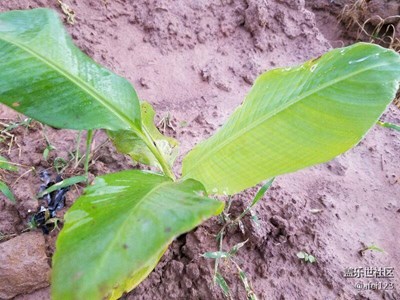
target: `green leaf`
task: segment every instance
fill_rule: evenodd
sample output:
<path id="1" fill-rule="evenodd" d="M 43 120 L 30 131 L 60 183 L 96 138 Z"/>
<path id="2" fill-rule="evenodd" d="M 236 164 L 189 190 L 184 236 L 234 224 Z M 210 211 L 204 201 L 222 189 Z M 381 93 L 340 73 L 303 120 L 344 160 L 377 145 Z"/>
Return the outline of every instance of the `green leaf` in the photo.
<path id="1" fill-rule="evenodd" d="M 168 246 L 177 236 L 192 229 L 208 218 L 221 212 L 224 206 L 223 202 L 204 197 L 204 188 L 199 182 L 192 180 L 174 182 L 167 177 L 136 170 L 130 170 L 98 177 L 94 185 L 85 189 L 85 194 L 78 199 L 65 216 L 65 224 L 58 238 L 53 263 L 52 286 L 52 299 L 89 299 L 118 298 L 126 291 L 131 290 L 144 279 L 155 266 Z"/>
<path id="2" fill-rule="evenodd" d="M 132 131 L 120 130 L 122 131 L 108 131 L 108 135 L 116 147 L 118 151 L 131 156 L 133 160 L 148 165 L 156 166 L 161 168 L 159 162 L 140 137 Z M 162 135 L 157 128 L 154 123 L 155 112 L 152 106 L 147 102 L 141 102 L 141 118 L 143 131 L 145 131 L 149 134 L 159 150 L 164 159 L 171 168 L 178 154 L 178 142 L 173 138 Z"/>
<path id="3" fill-rule="evenodd" d="M 383 127 L 389 128 L 392 129 L 399 131 L 400 131 L 400 126 L 392 123 L 390 123 L 378 121 L 377 124 Z"/>
<path id="4" fill-rule="evenodd" d="M 301 252 L 299 252 L 296 254 L 299 259 L 305 259 L 307 255 L 305 252 L 299 251 Z"/>
<path id="5" fill-rule="evenodd" d="M 48 9 L 33 9 L 35 10 L 5 12 L 0 14 L 0 101 L 14 109 L 28 116 L 55 127 L 75 129 L 87 129 L 104 128 L 112 130 L 129 129 L 140 129 L 140 111 L 138 98 L 133 88 L 129 82 L 97 64 L 76 47 L 64 29 L 60 20 L 55 12 Z"/>
<path id="6" fill-rule="evenodd" d="M 377 246 L 378 245 L 373 244 L 369 246 L 362 250 L 363 252 L 368 250 L 380 252 L 384 252 L 385 251 Z"/>
<path id="7" fill-rule="evenodd" d="M 203 254 L 202 253 L 202 257 L 210 259 L 216 259 L 225 258 L 229 258 L 230 256 L 230 254 L 226 252 L 220 251 L 216 251 L 214 252 L 207 252 Z"/>
<path id="8" fill-rule="evenodd" d="M 312 263 L 316 262 L 316 258 L 312 255 L 308 255 L 308 260 L 311 264 Z"/>
<path id="9" fill-rule="evenodd" d="M 15 166 L 9 163 L 7 159 L 5 157 L 1 156 L 0 157 L 0 169 L 4 169 L 10 171 L 18 171 L 18 168 Z"/>
<path id="10" fill-rule="evenodd" d="M 220 273 L 216 273 L 215 276 L 215 281 L 219 287 L 220 287 L 223 292 L 225 296 L 229 298 L 230 296 L 230 290 L 228 285 L 224 278 Z"/>
<path id="11" fill-rule="evenodd" d="M 157 159 L 163 170 L 169 177 L 174 178 L 173 174 L 154 142 L 146 131 L 142 131 L 140 105 L 135 91 L 129 82 L 97 64 L 76 47 L 64 29 L 60 20 L 55 12 L 47 9 L 33 9 L 35 10 L 5 12 L 0 14 L 0 102 L 5 104 L 22 113 L 54 127 L 76 129 L 80 130 L 102 128 L 115 131 L 124 130 L 132 131 L 141 138 Z"/>
<path id="12" fill-rule="evenodd" d="M 37 197 L 40 198 L 47 194 L 48 194 L 56 190 L 70 186 L 78 183 L 83 182 L 87 180 L 86 176 L 75 176 L 63 180 L 57 183 L 52 185 L 48 188 L 39 193 L 38 193 Z"/>
<path id="13" fill-rule="evenodd" d="M 48 157 L 48 156 L 51 149 L 50 147 L 46 147 L 43 152 L 43 158 L 46 162 Z"/>
<path id="14" fill-rule="evenodd" d="M 258 300 L 258 299 L 252 288 L 250 283 L 245 272 L 242 270 L 236 262 L 234 262 L 234 264 L 238 270 L 239 276 L 245 288 L 248 300 Z"/>
<path id="15" fill-rule="evenodd" d="M 395 96 L 400 76 L 400 56 L 393 51 L 371 44 L 360 43 L 346 48 L 332 50 L 318 59 L 311 60 L 296 67 L 269 71 L 260 76 L 243 103 L 216 134 L 194 148 L 183 160 L 183 178 L 193 178 L 203 183 L 208 193 L 233 194 L 252 186 L 263 180 L 282 174 L 292 172 L 316 164 L 326 162 L 357 144 L 379 117 Z"/>
<path id="16" fill-rule="evenodd" d="M 230 249 L 229 254 L 231 256 L 236 254 L 240 248 L 242 248 L 248 241 L 249 240 L 245 240 L 244 242 L 239 243 L 235 245 Z"/>
<path id="17" fill-rule="evenodd" d="M 4 182 L 0 181 L 0 190 L 11 202 L 16 203 L 15 198 L 13 194 L 9 188 Z"/>
<path id="18" fill-rule="evenodd" d="M 263 185 L 258 191 L 249 207 L 250 208 L 257 204 L 262 198 L 269 189 L 270 188 L 272 184 L 275 179 L 276 178 L 272 178 L 264 184 Z"/>

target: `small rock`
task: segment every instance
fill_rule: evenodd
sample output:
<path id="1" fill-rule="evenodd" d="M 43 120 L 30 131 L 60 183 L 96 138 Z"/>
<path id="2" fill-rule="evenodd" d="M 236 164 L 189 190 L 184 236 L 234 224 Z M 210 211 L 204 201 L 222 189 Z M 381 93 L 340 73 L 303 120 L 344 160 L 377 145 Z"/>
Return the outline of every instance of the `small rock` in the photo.
<path id="1" fill-rule="evenodd" d="M 45 250 L 45 241 L 43 235 L 38 232 L 28 232 L 21 235 L 10 240 L 0 244 L 0 299 L 10 299 L 20 294 L 31 293 L 35 290 L 49 286 L 50 272 L 50 268 Z"/>
<path id="2" fill-rule="evenodd" d="M 232 89 L 227 82 L 225 82 L 220 80 L 216 80 L 215 82 L 215 86 L 219 89 L 227 92 L 230 92 Z"/>
<path id="3" fill-rule="evenodd" d="M 199 31 L 201 32 L 197 33 L 197 39 L 200 44 L 204 44 L 205 43 L 207 38 L 206 39 L 206 35 L 204 31 Z"/>
<path id="4" fill-rule="evenodd" d="M 139 79 L 139 83 L 142 84 L 140 85 L 146 89 L 149 89 L 150 88 L 150 84 L 149 81 L 142 77 Z"/>

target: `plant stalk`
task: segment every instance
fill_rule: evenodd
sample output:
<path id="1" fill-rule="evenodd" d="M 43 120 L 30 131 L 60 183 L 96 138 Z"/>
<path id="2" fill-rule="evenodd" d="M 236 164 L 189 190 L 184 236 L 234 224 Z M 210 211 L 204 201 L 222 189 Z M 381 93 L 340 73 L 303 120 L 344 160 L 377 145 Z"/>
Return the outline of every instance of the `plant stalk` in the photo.
<path id="1" fill-rule="evenodd" d="M 170 167 L 161 154 L 161 153 L 154 141 L 150 135 L 144 127 L 143 129 L 142 127 L 143 131 L 137 132 L 138 136 L 144 141 L 146 145 L 150 150 L 156 158 L 160 164 L 163 173 L 175 181 L 177 179 L 176 178 Z"/>
<path id="2" fill-rule="evenodd" d="M 88 172 L 90 157 L 91 147 L 93 136 L 93 130 L 89 130 L 87 131 L 86 146 L 86 152 L 84 166 L 85 171 L 85 175 L 88 182 Z"/>
<path id="3" fill-rule="evenodd" d="M 75 168 L 77 168 L 79 163 L 79 159 L 80 151 L 79 151 L 81 139 L 82 131 L 79 131 L 77 138 L 77 140 L 76 145 L 77 143 L 75 154 Z"/>

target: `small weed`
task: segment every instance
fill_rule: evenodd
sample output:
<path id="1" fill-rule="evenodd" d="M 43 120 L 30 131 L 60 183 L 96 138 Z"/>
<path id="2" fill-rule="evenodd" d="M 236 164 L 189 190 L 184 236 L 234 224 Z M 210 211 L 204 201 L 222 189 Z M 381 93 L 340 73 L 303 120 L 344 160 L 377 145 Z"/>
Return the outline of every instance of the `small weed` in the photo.
<path id="1" fill-rule="evenodd" d="M 176 131 L 175 127 L 172 123 L 172 117 L 170 113 L 168 112 L 167 114 L 163 116 L 159 122 L 157 123 L 157 127 L 161 129 L 160 130 L 164 135 L 166 132 L 167 128 L 168 128 L 175 132 Z"/>
<path id="2" fill-rule="evenodd" d="M 57 156 L 54 160 L 53 165 L 54 168 L 58 174 L 62 173 L 64 169 L 68 166 L 68 160 L 67 162 L 64 158 L 58 157 Z"/>
<path id="3" fill-rule="evenodd" d="M 56 150 L 56 147 L 52 145 L 46 133 L 46 128 L 45 126 L 41 124 L 42 129 L 42 133 L 46 143 L 46 147 L 43 152 L 43 158 L 46 162 L 47 161 L 50 151 L 55 150 Z"/>
<path id="4" fill-rule="evenodd" d="M 299 259 L 305 261 L 303 262 L 313 263 L 317 261 L 315 257 L 315 256 L 312 255 L 304 251 L 301 251 L 296 254 L 296 255 Z"/>
<path id="5" fill-rule="evenodd" d="M 218 269 L 220 259 L 225 259 L 233 263 L 237 270 L 240 278 L 246 290 L 247 295 L 247 299 L 258 299 L 251 287 L 246 275 L 233 258 L 244 245 L 247 241 L 242 242 L 235 245 L 227 252 L 222 250 L 223 239 L 227 228 L 231 226 L 238 225 L 243 234 L 244 232 L 244 226 L 241 219 L 250 212 L 252 222 L 253 220 L 257 226 L 258 224 L 258 218 L 253 212 L 251 208 L 259 202 L 271 186 L 275 178 L 272 179 L 263 184 L 256 194 L 251 203 L 239 216 L 231 220 L 229 211 L 232 203 L 232 198 L 229 198 L 227 207 L 226 208 L 221 215 L 222 221 L 225 223 L 222 228 L 216 236 L 219 246 L 219 250 L 214 252 L 207 252 L 202 255 L 204 258 L 215 259 L 214 272 L 214 281 L 222 290 L 225 296 L 230 298 L 229 287 Z"/>
<path id="6" fill-rule="evenodd" d="M 239 275 L 240 278 L 245 288 L 247 297 L 248 300 L 257 300 L 257 297 L 253 290 L 246 274 L 239 266 L 236 262 L 233 261 L 238 271 Z"/>
<path id="7" fill-rule="evenodd" d="M 85 176 L 88 177 L 88 173 L 89 163 L 91 159 L 92 155 L 92 144 L 95 131 L 89 129 L 86 136 L 86 150 L 85 154 L 81 155 L 80 150 L 80 145 L 82 137 L 82 130 L 78 133 L 75 144 L 75 150 L 69 152 L 70 157 L 67 159 L 60 157 L 56 157 L 53 162 L 53 167 L 58 174 L 62 174 L 67 168 L 72 167 L 73 170 L 76 170 L 83 161 L 83 167 L 85 171 Z M 45 161 L 49 152 L 49 151 L 57 149 L 51 145 L 46 135 L 44 134 L 47 146 L 43 154 Z M 102 146 L 108 141 L 108 140 L 93 150 L 93 154 Z"/>
<path id="8" fill-rule="evenodd" d="M 364 244 L 362 249 L 359 250 L 359 254 L 362 256 L 364 255 L 366 251 L 372 251 L 379 252 L 383 253 L 385 251 L 377 246 L 378 245 L 373 244 L 369 245 L 370 246 Z"/>
<path id="9" fill-rule="evenodd" d="M 6 144 L 8 147 L 8 154 L 10 154 L 11 150 L 14 145 L 18 145 L 17 146 L 19 150 L 19 155 L 21 155 L 21 149 L 18 143 L 17 144 L 17 139 L 15 135 L 11 133 L 11 131 L 21 126 L 28 128 L 31 126 L 32 120 L 31 118 L 25 118 L 24 120 L 10 123 L 0 122 L 0 126 L 4 127 L 0 130 L 0 142 Z"/>
<path id="10" fill-rule="evenodd" d="M 229 300 L 231 297 L 230 289 L 226 281 L 223 276 L 219 273 L 216 273 L 214 278 L 214 282 L 220 287 L 224 294 Z"/>
<path id="11" fill-rule="evenodd" d="M 14 172 L 18 171 L 16 164 L 11 163 L 5 158 L 1 156 L 0 157 L 0 169 L 8 171 L 12 171 Z M 13 194 L 9 188 L 6 183 L 1 180 L 0 181 L 0 190 L 11 202 L 15 203 L 15 198 Z"/>
<path id="12" fill-rule="evenodd" d="M 345 5 L 338 17 L 340 23 L 341 21 L 347 30 L 356 27 L 358 30 L 356 40 L 363 40 L 362 36 L 368 40 L 369 42 L 383 45 L 398 52 L 400 51 L 400 39 L 396 37 L 396 29 L 395 24 L 400 16 L 398 15 L 390 16 L 383 18 L 378 15 L 374 15 L 372 18 L 367 18 L 368 14 L 368 1 L 364 0 L 356 0 L 351 4 Z"/>
<path id="13" fill-rule="evenodd" d="M 49 151 L 56 150 L 56 148 L 52 145 L 48 144 L 44 150 L 43 153 L 43 158 L 46 162 L 47 161 L 49 153 L 51 152 Z"/>
<path id="14" fill-rule="evenodd" d="M 211 252 L 207 252 L 202 255 L 202 257 L 210 259 L 215 259 L 216 268 L 214 276 L 214 283 L 220 287 L 224 294 L 228 299 L 232 299 L 229 286 L 224 278 L 218 270 L 217 260 L 222 259 L 226 260 L 231 263 L 235 266 L 238 272 L 239 277 L 243 284 L 246 291 L 247 297 L 248 300 L 257 300 L 257 297 L 253 290 L 246 274 L 240 267 L 238 263 L 235 260 L 235 256 L 241 247 L 242 247 L 246 244 L 247 240 L 246 241 L 239 243 L 235 245 L 227 252 L 221 251 Z"/>
<path id="15" fill-rule="evenodd" d="M 33 118 L 25 118 L 25 119 L 21 121 L 8 124 L 7 125 L 3 131 L 5 131 L 9 132 L 13 130 L 14 129 L 18 128 L 19 126 L 23 126 L 27 128 L 29 128 L 33 120 L 31 119 Z"/>
<path id="16" fill-rule="evenodd" d="M 361 27 L 360 23 L 363 17 L 366 13 L 368 8 L 366 0 L 356 0 L 354 3 L 345 5 L 343 9 L 339 15 L 339 21 L 345 24 L 347 30 L 348 29 L 349 29 L 356 25 Z"/>

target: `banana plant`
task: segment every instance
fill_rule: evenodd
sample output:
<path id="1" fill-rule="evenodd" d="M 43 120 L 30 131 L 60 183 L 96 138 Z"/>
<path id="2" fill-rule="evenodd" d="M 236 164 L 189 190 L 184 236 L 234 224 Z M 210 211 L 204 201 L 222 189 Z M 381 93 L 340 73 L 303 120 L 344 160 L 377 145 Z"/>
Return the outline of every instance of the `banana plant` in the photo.
<path id="1" fill-rule="evenodd" d="M 153 121 L 155 112 L 148 102 L 140 102 L 134 89 L 129 82 L 94 62 L 74 45 L 55 12 L 48 9 L 25 10 L 0 13 L 0 102 L 30 117 L 54 127 L 81 130 L 105 129 L 118 150 L 129 155 L 136 161 L 157 167 L 160 172 L 154 173 L 137 170 L 127 170 L 98 177 L 75 202 L 65 215 L 65 224 L 58 237 L 53 262 L 51 291 L 53 299 L 115 299 L 134 288 L 152 271 L 170 243 L 179 235 L 191 230 L 207 219 L 222 212 L 224 204 L 212 196 L 234 194 L 270 178 L 328 161 L 356 145 L 376 122 L 394 97 L 400 80 L 400 55 L 376 45 L 361 43 L 332 51 L 298 66 L 272 70 L 260 75 L 243 103 L 216 134 L 193 148 L 183 159 L 183 177 L 177 179 L 172 170 L 172 165 L 177 155 L 177 141 L 164 136 L 156 128 Z"/>

